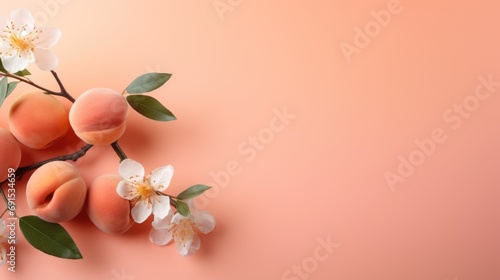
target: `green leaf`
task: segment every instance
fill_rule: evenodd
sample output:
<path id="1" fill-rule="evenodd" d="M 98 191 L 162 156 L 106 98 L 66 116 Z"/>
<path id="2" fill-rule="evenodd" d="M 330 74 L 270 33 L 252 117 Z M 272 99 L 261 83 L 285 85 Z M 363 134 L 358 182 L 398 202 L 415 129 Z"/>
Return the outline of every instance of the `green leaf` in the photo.
<path id="1" fill-rule="evenodd" d="M 189 207 L 185 202 L 178 200 L 177 199 L 176 208 L 178 212 L 178 213 L 185 217 L 189 217 L 190 215 L 190 211 Z"/>
<path id="2" fill-rule="evenodd" d="M 19 71 L 13 74 L 19 76 L 21 76 L 22 77 L 31 75 L 31 73 L 26 69 Z"/>
<path id="3" fill-rule="evenodd" d="M 58 257 L 68 259 L 81 259 L 83 258 L 79 250 L 73 240 L 65 229 L 61 225 L 47 222 L 35 216 L 25 216 L 20 218 L 20 228 L 27 241 L 35 248 L 47 254 Z"/>
<path id="4" fill-rule="evenodd" d="M 12 82 L 8 83 L 8 85 L 6 97 L 8 97 L 13 91 L 19 83 L 20 82 L 14 81 L 16 82 Z"/>
<path id="5" fill-rule="evenodd" d="M 133 94 L 137 94 L 149 92 L 154 90 L 160 87 L 168 81 L 172 75 L 167 73 L 148 73 L 143 75 L 142 75 L 137 78 L 126 88 L 126 92 Z"/>
<path id="6" fill-rule="evenodd" d="M 0 79 L 0 109 L 8 94 L 8 82 L 6 77 L 2 77 L 4 78 Z"/>
<path id="7" fill-rule="evenodd" d="M 0 61 L 0 72 L 7 73 L 8 73 L 6 69 L 4 67 L 1 58 Z"/>
<path id="8" fill-rule="evenodd" d="M 190 187 L 182 192 L 176 197 L 181 200 L 191 199 L 196 197 L 200 195 L 206 191 L 211 188 L 211 187 L 204 185 L 199 184 Z"/>
<path id="9" fill-rule="evenodd" d="M 157 100 L 154 98 L 149 96 L 135 95 L 127 95 L 127 100 L 131 107 L 136 111 L 142 115 L 151 119 L 159 121 L 169 121 L 176 120 L 175 116 Z"/>

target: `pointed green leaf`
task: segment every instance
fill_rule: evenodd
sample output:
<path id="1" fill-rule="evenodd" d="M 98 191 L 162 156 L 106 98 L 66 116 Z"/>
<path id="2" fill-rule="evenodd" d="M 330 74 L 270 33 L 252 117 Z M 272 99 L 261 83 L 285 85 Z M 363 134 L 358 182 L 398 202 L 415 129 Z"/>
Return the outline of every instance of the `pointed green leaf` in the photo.
<path id="1" fill-rule="evenodd" d="M 8 85 L 6 97 L 8 97 L 13 91 L 19 83 L 20 82 L 14 81 L 16 82 L 12 82 L 8 83 Z"/>
<path id="2" fill-rule="evenodd" d="M 181 201 L 178 200 L 176 204 L 176 208 L 179 214 L 180 214 L 185 217 L 189 217 L 190 215 L 190 211 L 189 207 L 185 202 Z"/>
<path id="3" fill-rule="evenodd" d="M 20 218 L 20 228 L 27 241 L 35 248 L 47 254 L 61 258 L 70 259 L 81 259 L 83 258 L 79 250 L 73 240 L 65 229 L 61 225 L 47 222 L 35 216 L 25 216 Z"/>
<path id="4" fill-rule="evenodd" d="M 191 199 L 196 197 L 200 195 L 206 191 L 211 188 L 211 187 L 204 185 L 199 184 L 190 187 L 182 192 L 176 197 L 181 200 Z"/>
<path id="5" fill-rule="evenodd" d="M 8 94 L 8 82 L 6 77 L 2 77 L 4 78 L 0 79 L 0 109 Z"/>
<path id="6" fill-rule="evenodd" d="M 0 58 L 0 72 L 7 73 L 8 73 L 6 69 L 4 68 L 2 60 Z"/>
<path id="7" fill-rule="evenodd" d="M 126 92 L 133 94 L 137 94 L 149 92 L 154 90 L 160 87 L 168 81 L 172 75 L 167 73 L 148 73 L 143 75 L 142 75 L 137 78 L 126 88 Z"/>
<path id="8" fill-rule="evenodd" d="M 19 71 L 13 74 L 19 76 L 21 76 L 22 77 L 31 75 L 31 73 L 26 69 Z"/>
<path id="9" fill-rule="evenodd" d="M 157 100 L 153 97 L 140 95 L 127 95 L 127 100 L 131 107 L 136 111 L 144 116 L 154 120 L 161 121 L 169 121 L 176 120 L 175 116 Z"/>

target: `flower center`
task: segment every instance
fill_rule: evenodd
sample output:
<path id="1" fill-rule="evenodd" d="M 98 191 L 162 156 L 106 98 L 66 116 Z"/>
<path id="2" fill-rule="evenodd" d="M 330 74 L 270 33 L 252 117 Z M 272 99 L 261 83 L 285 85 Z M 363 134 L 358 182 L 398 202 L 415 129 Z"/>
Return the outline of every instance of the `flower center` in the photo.
<path id="1" fill-rule="evenodd" d="M 173 231 L 173 234 L 175 238 L 176 239 L 185 247 L 187 242 L 192 242 L 195 232 L 193 228 L 193 225 L 190 219 L 182 219 L 175 227 Z"/>
<path id="2" fill-rule="evenodd" d="M 30 41 L 23 40 L 18 34 L 13 33 L 10 37 L 11 46 L 16 49 L 20 52 L 24 52 L 29 51 L 32 49 L 32 45 Z"/>
<path id="3" fill-rule="evenodd" d="M 147 183 L 143 182 L 145 183 L 138 183 L 136 186 L 136 191 L 138 195 L 139 195 L 141 200 L 146 200 L 155 195 L 155 191 L 153 187 L 152 187 Z"/>
<path id="4" fill-rule="evenodd" d="M 32 52 L 35 47 L 34 41 L 39 38 L 39 34 L 42 32 L 35 27 L 29 32 L 27 31 L 27 27 L 23 26 L 20 28 L 16 28 L 12 22 L 9 26 L 8 24 L 3 31 L 0 31 L 0 39 L 5 42 L 8 43 L 11 49 L 4 53 L 0 53 L 2 55 L 6 55 L 10 56 L 15 55 L 20 55 L 21 53 Z"/>

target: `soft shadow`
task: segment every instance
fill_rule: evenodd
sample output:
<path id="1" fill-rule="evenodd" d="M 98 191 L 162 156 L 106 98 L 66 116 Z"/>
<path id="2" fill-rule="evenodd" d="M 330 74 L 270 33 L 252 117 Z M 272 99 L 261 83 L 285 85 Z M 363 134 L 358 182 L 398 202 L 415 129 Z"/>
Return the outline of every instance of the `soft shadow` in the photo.
<path id="1" fill-rule="evenodd" d="M 123 135 L 119 141 L 120 146 L 126 151 L 131 151 L 135 154 L 142 154 L 146 152 L 151 149 L 152 140 L 155 135 L 155 133 L 151 131 L 144 125 L 144 121 L 149 121 L 146 119 L 130 119 L 130 117 L 127 121 L 127 126 L 125 131 Z"/>
<path id="2" fill-rule="evenodd" d="M 224 224 L 219 222 L 216 225 L 215 230 L 210 233 L 206 235 L 202 234 L 199 234 L 201 242 L 201 246 L 198 252 L 195 253 L 195 255 L 199 255 L 200 257 L 205 258 L 213 255 L 214 249 L 221 246 L 217 246 L 217 244 L 221 245 L 220 244 L 225 237 L 226 229 Z"/>

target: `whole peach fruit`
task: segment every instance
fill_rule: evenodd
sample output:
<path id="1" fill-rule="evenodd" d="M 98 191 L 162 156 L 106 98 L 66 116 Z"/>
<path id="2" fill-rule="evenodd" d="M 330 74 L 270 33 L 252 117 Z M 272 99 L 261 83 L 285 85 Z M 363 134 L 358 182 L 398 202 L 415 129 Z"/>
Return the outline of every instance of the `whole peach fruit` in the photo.
<path id="1" fill-rule="evenodd" d="M 87 91 L 77 98 L 70 110 L 69 117 L 70 124 L 77 136 L 85 142 L 89 144 L 98 145 L 105 145 L 110 144 L 118 140 L 124 133 L 126 126 L 126 118 L 128 111 L 128 104 L 124 96 L 114 90 L 105 88 L 95 88 Z"/>
<path id="2" fill-rule="evenodd" d="M 119 196 L 116 191 L 117 185 L 122 179 L 119 175 L 107 174 L 96 178 L 92 183 L 88 191 L 87 200 L 87 213 L 91 221 L 101 230 L 106 233 L 119 234 L 123 233 L 129 230 L 134 223 L 130 213 L 130 206 L 129 201 Z"/>
<path id="3" fill-rule="evenodd" d="M 9 127 L 12 133 L 19 142 L 32 149 L 41 149 L 48 148 L 52 143 L 66 135 L 69 128 L 68 113 L 64 107 L 57 99 L 50 95 L 40 92 L 31 92 L 20 96 L 12 105 L 9 112 Z"/>
<path id="4" fill-rule="evenodd" d="M 86 185 L 76 167 L 67 162 L 61 161 L 54 161 L 43 165 L 32 174 L 27 184 L 26 194 L 29 207 L 42 219 L 49 222 L 58 223 L 68 221 L 72 219 L 81 212 L 85 202 L 87 190 Z"/>

